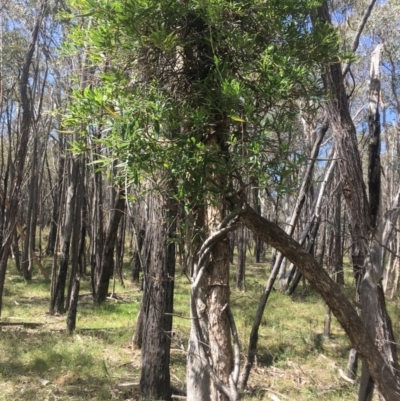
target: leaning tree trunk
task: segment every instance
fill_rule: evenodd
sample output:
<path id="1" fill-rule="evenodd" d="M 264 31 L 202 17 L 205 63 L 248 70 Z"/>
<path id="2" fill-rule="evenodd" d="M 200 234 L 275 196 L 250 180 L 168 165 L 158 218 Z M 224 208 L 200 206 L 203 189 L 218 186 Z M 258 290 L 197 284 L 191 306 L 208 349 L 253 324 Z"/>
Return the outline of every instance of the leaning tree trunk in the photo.
<path id="1" fill-rule="evenodd" d="M 287 235 L 282 229 L 255 213 L 249 206 L 245 206 L 240 215 L 241 221 L 252 231 L 269 244 L 284 254 L 291 262 L 297 266 L 313 288 L 321 295 L 336 317 L 350 339 L 352 345 L 356 349 L 378 388 L 387 401 L 398 401 L 400 396 L 400 386 L 395 374 L 386 362 L 371 337 L 364 323 L 340 288 L 329 276 L 317 262 L 314 257 L 305 250 L 294 240 Z"/>
<path id="2" fill-rule="evenodd" d="M 239 387 L 242 389 L 246 387 L 252 366 L 254 364 L 257 351 L 258 341 L 258 331 L 261 324 L 262 318 L 269 296 L 279 272 L 282 261 L 284 257 L 282 253 L 278 253 L 275 261 L 268 281 L 261 296 L 258 304 L 256 313 L 254 318 L 250 335 L 245 363 L 240 378 Z M 311 183 L 312 173 L 315 161 L 318 155 L 320 146 L 328 127 L 327 123 L 325 120 L 324 123 L 315 142 L 311 155 L 310 163 L 306 171 L 295 207 L 293 211 L 288 231 L 289 236 L 293 235 L 294 229 L 296 225 L 306 198 L 306 194 Z"/>
<path id="3" fill-rule="evenodd" d="M 142 363 L 140 385 L 140 393 L 143 398 L 150 398 L 166 400 L 171 400 L 170 375 L 169 371 L 170 351 L 170 344 L 172 325 L 173 299 L 175 266 L 175 244 L 173 240 L 175 233 L 176 204 L 167 194 L 152 195 L 150 202 L 150 218 L 148 228 L 148 238 L 150 238 L 150 259 L 148 268 L 145 274 L 145 283 L 142 306 L 143 310 L 142 337 Z"/>

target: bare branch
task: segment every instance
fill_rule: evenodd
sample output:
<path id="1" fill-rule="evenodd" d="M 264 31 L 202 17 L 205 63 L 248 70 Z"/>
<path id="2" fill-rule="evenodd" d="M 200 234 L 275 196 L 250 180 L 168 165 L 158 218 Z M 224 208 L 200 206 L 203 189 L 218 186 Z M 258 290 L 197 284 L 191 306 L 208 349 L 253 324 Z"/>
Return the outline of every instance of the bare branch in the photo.
<path id="1" fill-rule="evenodd" d="M 351 47 L 351 51 L 354 53 L 357 49 L 358 48 L 361 35 L 369 18 L 373 8 L 376 2 L 376 0 L 371 0 L 371 2 L 367 8 L 361 21 L 358 27 L 356 35 L 354 39 Z M 347 74 L 350 68 L 350 63 L 346 63 L 343 67 L 342 72 L 343 72 L 343 76 L 344 78 Z"/>

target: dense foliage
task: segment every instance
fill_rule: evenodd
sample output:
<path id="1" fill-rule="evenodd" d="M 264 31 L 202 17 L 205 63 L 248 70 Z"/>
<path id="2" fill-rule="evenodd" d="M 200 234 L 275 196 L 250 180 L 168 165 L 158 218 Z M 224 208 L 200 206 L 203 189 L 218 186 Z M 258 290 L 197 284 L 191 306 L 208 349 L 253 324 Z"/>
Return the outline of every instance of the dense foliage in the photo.
<path id="1" fill-rule="evenodd" d="M 319 66 L 337 58 L 338 36 L 323 26 L 313 26 L 310 15 L 320 2 L 304 1 L 210 1 L 130 1 L 126 2 L 90 1 L 71 2 L 71 8 L 78 11 L 72 17 L 77 27 L 71 36 L 70 50 L 84 48 L 89 57 L 88 68 L 94 75 L 90 87 L 76 90 L 65 125 L 84 128 L 82 132 L 95 136 L 104 147 L 111 150 L 111 158 L 105 157 L 99 162 L 108 163 L 116 159 L 131 181 L 138 183 L 143 176 L 150 178 L 163 169 L 176 184 L 178 197 L 198 201 L 203 191 L 229 193 L 232 180 L 226 182 L 226 188 L 218 188 L 210 181 L 210 173 L 217 171 L 240 181 L 243 172 L 250 176 L 256 175 L 261 185 L 271 176 L 276 183 L 274 190 L 291 190 L 282 180 L 304 160 L 301 150 L 288 154 L 289 145 L 296 130 L 300 110 L 315 114 L 320 104 L 322 94 L 318 74 Z M 205 146 L 209 134 L 217 130 L 222 132 L 218 148 Z"/>

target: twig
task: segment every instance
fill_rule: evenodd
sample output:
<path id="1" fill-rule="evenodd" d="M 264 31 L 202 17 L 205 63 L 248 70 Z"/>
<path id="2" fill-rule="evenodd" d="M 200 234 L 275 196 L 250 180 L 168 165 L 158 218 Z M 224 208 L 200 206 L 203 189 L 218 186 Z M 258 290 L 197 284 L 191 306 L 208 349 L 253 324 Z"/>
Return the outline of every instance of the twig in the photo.
<path id="1" fill-rule="evenodd" d="M 361 21 L 358 27 L 356 35 L 353 41 L 351 50 L 354 54 L 357 49 L 359 45 L 359 43 L 360 37 L 369 18 L 373 8 L 376 2 L 376 0 L 372 0 L 368 7 L 367 8 Z M 350 67 L 350 63 L 346 63 L 343 68 L 342 72 L 344 77 L 346 76 L 348 72 Z"/>

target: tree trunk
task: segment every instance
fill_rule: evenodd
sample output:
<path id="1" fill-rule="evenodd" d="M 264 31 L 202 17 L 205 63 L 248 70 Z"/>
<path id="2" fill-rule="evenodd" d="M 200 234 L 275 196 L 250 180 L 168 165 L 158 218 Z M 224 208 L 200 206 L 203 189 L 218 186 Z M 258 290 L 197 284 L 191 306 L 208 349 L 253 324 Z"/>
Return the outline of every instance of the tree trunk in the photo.
<path id="1" fill-rule="evenodd" d="M 142 248 L 144 243 L 145 237 L 145 230 L 144 228 L 137 231 L 136 230 L 137 236 L 137 241 L 136 248 L 133 255 L 132 260 L 133 258 L 132 280 L 134 282 L 139 282 L 141 267 L 141 260 Z"/>
<path id="2" fill-rule="evenodd" d="M 115 266 L 115 272 L 118 276 L 121 287 L 124 285 L 123 274 L 123 262 L 125 247 L 125 243 L 126 221 L 126 217 L 123 213 L 122 220 L 119 226 L 119 230 L 116 244 L 115 261 L 116 261 Z"/>
<path id="3" fill-rule="evenodd" d="M 246 234 L 244 225 L 242 225 L 238 231 L 238 257 L 237 261 L 236 280 L 236 286 L 238 290 L 245 290 L 245 277 L 246 255 Z"/>
<path id="4" fill-rule="evenodd" d="M 324 76 L 325 87 L 332 95 L 326 104 L 334 139 L 335 145 L 339 158 L 339 165 L 343 193 L 347 206 L 352 238 L 352 261 L 359 292 L 361 307 L 361 314 L 371 337 L 377 341 L 386 341 L 384 357 L 394 373 L 397 368 L 397 357 L 391 330 L 391 323 L 383 302 L 384 298 L 381 294 L 380 280 L 382 276 L 382 261 L 379 256 L 381 252 L 379 245 L 374 238 L 380 197 L 380 167 L 379 158 L 376 153 L 379 148 L 379 130 L 380 130 L 378 105 L 379 101 L 379 56 L 381 49 L 379 48 L 374 55 L 371 65 L 371 79 L 369 113 L 369 128 L 374 131 L 371 136 L 373 143 L 370 149 L 369 190 L 371 198 L 371 208 L 368 203 L 362 172 L 360 156 L 358 151 L 356 130 L 349 112 L 347 96 L 345 89 L 341 63 L 334 63 L 328 67 Z M 366 401 L 371 398 L 372 392 L 368 376 L 364 368 L 360 386 L 359 401 Z M 326 2 L 317 12 L 322 23 L 331 24 Z M 373 376 L 371 370 L 369 374 Z"/>
<path id="5" fill-rule="evenodd" d="M 61 136 L 59 140 L 59 148 L 58 171 L 58 175 L 57 186 L 53 189 L 55 192 L 53 195 L 53 206 L 52 217 L 50 225 L 50 229 L 46 251 L 46 255 L 53 255 L 55 251 L 55 247 L 56 243 L 57 233 L 60 220 L 60 213 L 61 201 L 63 189 L 63 181 L 65 165 L 65 157 L 63 156 L 64 148 L 64 142 Z"/>
<path id="6" fill-rule="evenodd" d="M 118 199 L 116 202 L 115 207 L 110 214 L 110 220 L 104 245 L 104 248 L 102 253 L 101 264 L 96 287 L 95 302 L 97 304 L 104 302 L 108 294 L 109 282 L 114 270 L 114 253 L 115 245 L 118 233 L 118 227 L 124 212 L 126 200 L 124 191 L 119 189 L 118 195 Z"/>
<path id="7" fill-rule="evenodd" d="M 83 204 L 85 196 L 84 180 L 85 164 L 83 159 L 77 160 L 78 167 L 76 193 L 80 195 L 76 197 L 74 215 L 75 216 L 72 233 L 71 248 L 71 272 L 67 298 L 65 304 L 65 309 L 68 310 L 67 323 L 67 332 L 71 334 L 74 330 L 76 325 L 76 317 L 81 275 L 80 260 L 81 256 L 81 252 L 80 248 L 83 222 Z"/>
<path id="8" fill-rule="evenodd" d="M 285 232 L 274 224 L 256 214 L 250 207 L 246 206 L 240 215 L 241 221 L 251 230 L 266 242 L 280 251 L 293 263 L 297 266 L 313 288 L 321 295 L 336 317 L 349 337 L 354 347 L 359 354 L 382 395 L 389 401 L 397 401 L 400 396 L 400 386 L 392 370 L 387 364 L 371 338 L 364 324 L 351 304 L 342 292 L 340 288 L 318 264 L 316 260 L 294 240 L 289 237 Z"/>
<path id="9" fill-rule="evenodd" d="M 91 284 L 93 297 L 95 297 L 96 291 L 96 286 L 98 281 L 101 264 L 101 262 L 104 240 L 103 207 L 102 172 L 93 169 L 93 187 L 92 216 L 91 239 L 91 258 L 90 262 L 91 266 Z M 94 154 L 93 157 L 94 161 L 98 159 Z"/>
<path id="10" fill-rule="evenodd" d="M 175 266 L 175 244 L 172 240 L 175 234 L 175 223 L 176 209 L 174 201 L 166 195 L 154 195 L 150 201 L 150 218 L 148 230 L 148 238 L 150 238 L 150 258 L 148 270 L 145 274 L 145 284 L 143 298 L 142 355 L 142 364 L 140 384 L 140 393 L 143 398 L 149 398 L 171 400 L 170 375 L 169 371 L 170 351 L 170 344 L 172 325 L 173 299 Z"/>
<path id="11" fill-rule="evenodd" d="M 208 371 L 204 368 L 203 353 L 201 348 L 202 346 L 199 342 L 198 335 L 193 324 L 192 323 L 190 332 L 187 361 L 187 399 L 195 400 L 210 401 L 211 399 L 211 379 Z M 202 334 L 202 340 L 205 344 L 209 344 L 208 327 L 208 314 L 207 305 L 208 283 L 208 275 L 204 274 L 198 287 L 194 300 L 191 301 L 195 303 L 196 311 L 196 317 L 191 312 L 191 318 L 197 319 L 200 327 L 200 331 Z M 210 355 L 205 355 L 208 360 Z"/>
<path id="12" fill-rule="evenodd" d="M 16 157 L 14 165 L 14 171 L 12 175 L 12 182 L 9 201 L 10 209 L 9 207 L 7 218 L 2 220 L 6 221 L 6 226 L 1 236 L 0 263 L 0 314 L 2 309 L 2 301 L 6 272 L 7 264 L 18 214 L 19 207 L 20 193 L 23 177 L 24 167 L 27 153 L 32 115 L 32 108 L 28 90 L 30 74 L 30 68 L 39 33 L 42 18 L 47 2 L 44 2 L 36 19 L 31 41 L 27 51 L 20 79 L 20 91 L 22 114 L 22 119 L 20 129 L 20 135 L 17 147 Z"/>
<path id="13" fill-rule="evenodd" d="M 239 388 L 243 389 L 247 384 L 251 369 L 254 363 L 257 351 L 258 337 L 258 332 L 267 302 L 274 283 L 278 275 L 283 256 L 280 252 L 275 260 L 272 256 L 273 266 L 268 281 L 260 298 L 254 318 L 250 335 L 246 358 L 240 378 Z M 319 226 L 322 197 L 333 170 L 334 160 L 328 170 L 320 189 L 320 191 L 313 215 L 310 223 L 302 235 L 302 242 L 303 244 L 309 232 L 311 231 L 312 235 L 316 235 Z M 292 235 L 293 232 L 289 231 L 288 235 Z"/>
<path id="14" fill-rule="evenodd" d="M 261 239 L 256 236 L 254 236 L 255 246 L 254 252 L 255 260 L 256 263 L 260 263 L 264 261 L 265 260 L 265 256 L 264 243 Z M 254 209 L 256 210 L 258 214 L 262 215 L 261 210 L 261 206 L 259 202 L 259 190 L 256 183 L 254 189 L 253 187 L 252 196 Z"/>
<path id="15" fill-rule="evenodd" d="M 76 327 L 76 320 L 78 301 L 79 297 L 80 281 L 80 277 L 79 272 L 76 272 L 72 279 L 72 286 L 71 290 L 70 301 L 68 309 L 67 322 L 67 330 L 68 334 L 72 334 Z"/>
<path id="16" fill-rule="evenodd" d="M 56 314 L 54 313 L 63 314 L 65 311 L 64 307 L 65 301 L 65 289 L 68 269 L 71 238 L 74 220 L 75 220 L 75 211 L 76 189 L 79 173 L 77 160 L 71 159 L 72 166 L 71 179 L 70 184 L 67 190 L 67 198 L 65 208 L 65 214 L 61 242 L 61 253 L 59 267 L 56 278 L 56 281 L 54 285 L 54 293 L 51 299 L 51 304 L 50 308 L 51 314 Z"/>

